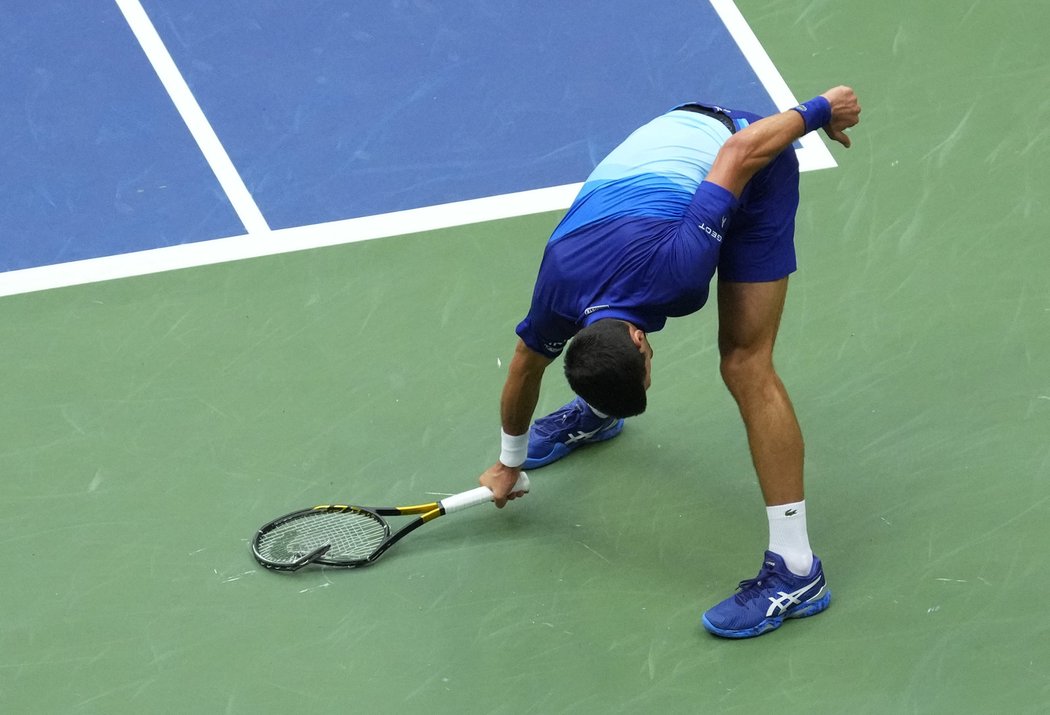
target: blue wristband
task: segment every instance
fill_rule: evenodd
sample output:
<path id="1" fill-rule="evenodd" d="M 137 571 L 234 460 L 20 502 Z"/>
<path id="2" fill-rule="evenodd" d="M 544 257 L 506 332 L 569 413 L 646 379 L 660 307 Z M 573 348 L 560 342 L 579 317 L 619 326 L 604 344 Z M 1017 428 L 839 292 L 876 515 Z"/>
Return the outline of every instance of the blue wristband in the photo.
<path id="1" fill-rule="evenodd" d="M 822 96 L 818 96 L 804 103 L 792 108 L 802 116 L 805 123 L 805 129 L 806 133 L 812 132 L 825 126 L 830 123 L 832 117 L 831 106 L 829 100 Z"/>

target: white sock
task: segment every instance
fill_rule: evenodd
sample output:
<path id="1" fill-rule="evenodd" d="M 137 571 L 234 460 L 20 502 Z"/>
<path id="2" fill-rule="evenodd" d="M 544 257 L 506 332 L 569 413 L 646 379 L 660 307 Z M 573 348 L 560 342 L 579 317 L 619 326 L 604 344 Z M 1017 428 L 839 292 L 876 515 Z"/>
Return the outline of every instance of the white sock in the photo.
<path id="1" fill-rule="evenodd" d="M 585 402 L 594 415 L 602 419 L 608 419 L 609 415 L 603 413 L 592 406 L 588 403 Z"/>
<path id="2" fill-rule="evenodd" d="M 809 543 L 806 519 L 805 500 L 799 502 L 766 507 L 767 517 L 769 525 L 769 545 L 768 550 L 781 556 L 789 570 L 796 575 L 805 576 L 810 573 L 813 562 L 813 554 Z"/>

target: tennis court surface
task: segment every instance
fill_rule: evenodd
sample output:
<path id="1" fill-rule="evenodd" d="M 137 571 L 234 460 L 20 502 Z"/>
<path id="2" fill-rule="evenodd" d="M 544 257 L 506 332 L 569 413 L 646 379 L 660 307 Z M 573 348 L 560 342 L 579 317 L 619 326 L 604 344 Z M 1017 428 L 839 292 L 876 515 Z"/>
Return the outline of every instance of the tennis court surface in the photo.
<path id="1" fill-rule="evenodd" d="M 913 3 L 625 2 L 612 14 L 603 3 L 245 4 L 124 0 L 81 8 L 50 1 L 0 9 L 5 171 L 0 172 L 0 347 L 3 393 L 0 505 L 0 710 L 13 713 L 284 712 L 588 713 L 593 712 L 1042 713 L 1050 706 L 1050 627 L 1039 595 L 1050 589 L 1045 553 L 1050 514 L 1050 227 L 1046 27 L 1050 9 L 1016 1 L 942 8 Z M 757 571 L 767 528 L 739 417 L 718 376 L 715 311 L 675 320 L 652 338 L 656 353 L 649 410 L 615 439 L 532 474 L 532 494 L 500 511 L 484 506 L 424 526 L 366 570 L 306 569 L 293 575 L 264 572 L 247 547 L 255 528 L 283 512 L 320 503 L 412 504 L 468 489 L 497 455 L 498 395 L 544 244 L 578 182 L 634 126 L 684 100 L 705 99 L 767 111 L 842 82 L 856 87 L 865 109 L 850 151 L 808 144 L 797 230 L 799 259 L 778 344 L 778 364 L 806 433 L 810 535 L 835 595 L 829 611 L 749 642 L 722 641 L 700 629 L 700 614 Z M 775 67 L 770 75 L 725 12 L 736 7 Z M 545 384 L 538 413 L 561 406 L 569 390 L 555 370 Z"/>

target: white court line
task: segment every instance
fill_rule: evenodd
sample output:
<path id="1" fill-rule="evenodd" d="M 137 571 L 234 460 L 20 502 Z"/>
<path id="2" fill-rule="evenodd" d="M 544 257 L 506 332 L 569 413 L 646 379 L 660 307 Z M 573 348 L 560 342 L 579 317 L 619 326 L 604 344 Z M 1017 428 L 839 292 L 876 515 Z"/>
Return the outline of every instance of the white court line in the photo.
<path id="1" fill-rule="evenodd" d="M 773 101 L 778 108 L 783 111 L 798 104 L 797 100 L 769 56 L 735 4 L 734 0 L 709 0 Z M 801 172 L 836 167 L 837 163 L 824 143 L 819 132 L 811 132 L 800 139 L 801 149 L 797 153 Z"/>
<path id="2" fill-rule="evenodd" d="M 583 184 L 571 184 L 560 186 L 426 207 L 384 214 L 270 231 L 266 234 L 238 236 L 12 271 L 0 275 L 0 297 L 115 279 L 349 243 L 563 209 L 574 199 Z"/>
<path id="3" fill-rule="evenodd" d="M 223 189 L 249 235 L 268 233 L 269 228 L 259 209 L 173 60 L 139 0 L 115 0 L 131 29 Z"/>
<path id="4" fill-rule="evenodd" d="M 364 217 L 271 231 L 155 29 L 138 0 L 115 0 L 245 226 L 247 234 L 148 250 L 0 273 L 0 297 L 121 278 L 407 234 L 568 208 L 582 184 L 577 183 Z M 785 109 L 798 103 L 732 0 L 709 0 L 778 108 Z M 820 137 L 814 132 L 803 138 L 799 152 L 800 170 L 807 171 L 837 166 Z"/>

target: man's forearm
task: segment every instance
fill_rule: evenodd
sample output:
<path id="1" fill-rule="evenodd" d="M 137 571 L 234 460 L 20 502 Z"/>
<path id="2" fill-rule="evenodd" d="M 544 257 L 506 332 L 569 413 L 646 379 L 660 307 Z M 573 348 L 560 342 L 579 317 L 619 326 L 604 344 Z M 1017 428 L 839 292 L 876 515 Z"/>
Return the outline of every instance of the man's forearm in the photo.
<path id="1" fill-rule="evenodd" d="M 805 134 L 805 124 L 800 114 L 792 109 L 767 117 L 748 126 L 739 133 L 749 139 L 749 150 L 744 168 L 745 173 L 752 175 L 768 164 L 783 151 Z"/>
<path id="2" fill-rule="evenodd" d="M 510 365 L 501 396 L 501 418 L 503 431 L 510 435 L 522 435 L 528 431 L 538 400 L 543 373 L 550 360 L 532 351 L 519 341 Z"/>
<path id="3" fill-rule="evenodd" d="M 739 198 L 748 181 L 759 171 L 806 133 L 822 128 L 828 131 L 830 137 L 848 147 L 850 143 L 844 130 L 859 122 L 860 108 L 852 89 L 843 86 L 834 88 L 806 103 L 760 120 L 733 134 L 720 150 L 706 180 L 726 189 Z"/>
<path id="4" fill-rule="evenodd" d="M 733 135 L 719 152 L 706 180 L 729 190 L 734 196 L 739 197 L 751 177 L 768 164 L 781 152 L 802 136 L 805 130 L 805 123 L 800 114 L 792 109 L 759 120 Z"/>

